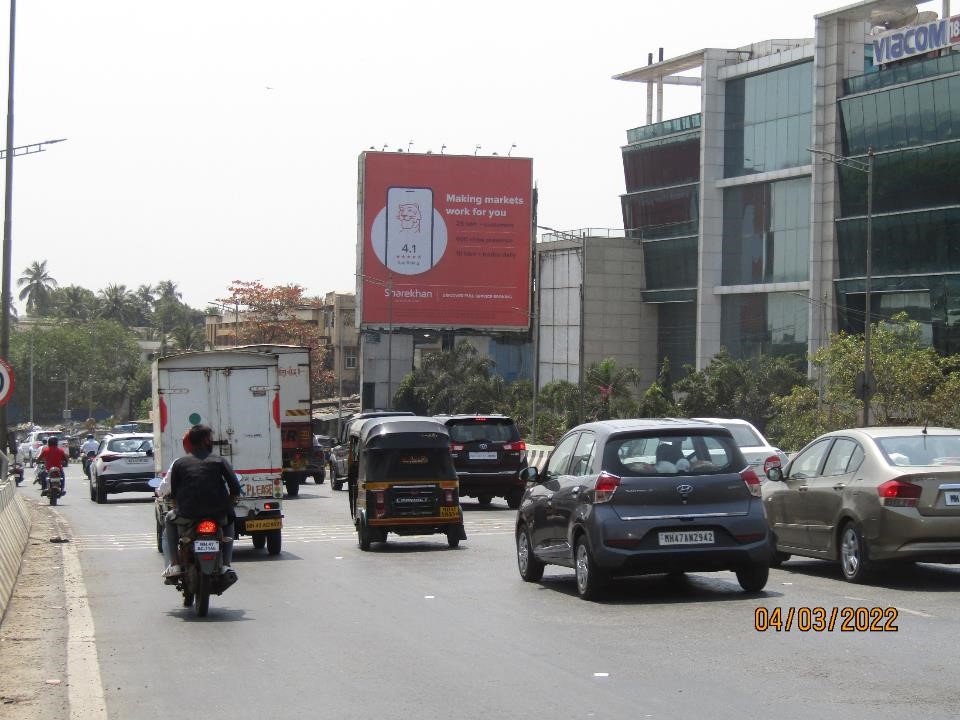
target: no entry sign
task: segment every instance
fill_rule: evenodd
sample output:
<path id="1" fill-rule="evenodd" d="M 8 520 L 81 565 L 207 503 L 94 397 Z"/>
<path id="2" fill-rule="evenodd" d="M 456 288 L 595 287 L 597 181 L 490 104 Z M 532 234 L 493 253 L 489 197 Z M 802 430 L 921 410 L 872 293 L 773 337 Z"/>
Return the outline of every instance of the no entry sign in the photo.
<path id="1" fill-rule="evenodd" d="M 12 396 L 15 386 L 15 379 L 12 366 L 4 359 L 0 357 L 0 406 L 5 405 Z"/>

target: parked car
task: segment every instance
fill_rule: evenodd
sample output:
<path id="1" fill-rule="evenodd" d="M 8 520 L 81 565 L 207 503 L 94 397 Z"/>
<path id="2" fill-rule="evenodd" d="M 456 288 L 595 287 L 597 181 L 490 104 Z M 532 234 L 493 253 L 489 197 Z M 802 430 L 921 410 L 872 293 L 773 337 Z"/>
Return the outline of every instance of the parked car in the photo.
<path id="1" fill-rule="evenodd" d="M 30 433 L 25 441 L 18 448 L 18 456 L 22 456 L 22 460 L 31 467 L 35 465 L 39 454 L 42 449 L 47 444 L 49 437 L 57 437 L 59 445 L 66 449 L 64 432 L 55 430 L 38 430 Z"/>
<path id="2" fill-rule="evenodd" d="M 106 436 L 101 442 L 95 457 L 90 465 L 90 476 L 89 489 L 90 499 L 102 504 L 106 502 L 108 494 L 128 492 L 153 492 L 151 481 L 155 475 L 154 469 L 153 434 L 143 433 L 124 433 Z"/>
<path id="3" fill-rule="evenodd" d="M 366 419 L 374 417 L 393 416 L 412 416 L 413 412 L 403 411 L 384 411 L 367 411 L 354 415 L 342 422 L 340 432 L 335 445 L 330 451 L 328 465 L 331 488 L 335 491 L 341 490 L 347 478 L 348 465 L 347 460 L 351 424 L 355 422 L 361 422 Z"/>
<path id="4" fill-rule="evenodd" d="M 773 446 L 769 442 L 757 428 L 747 421 L 740 419 L 714 418 L 694 418 L 692 419 L 718 424 L 729 429 L 747 462 L 752 465 L 762 480 L 766 478 L 763 474 L 767 460 L 774 456 L 778 457 L 781 465 L 786 465 L 788 461 L 788 455 L 781 450 Z"/>
<path id="5" fill-rule="evenodd" d="M 633 419 L 596 422 L 578 426 L 567 433 L 555 447 L 541 476 L 533 466 L 520 473 L 531 482 L 523 494 L 515 532 L 519 572 L 525 581 L 539 581 L 547 564 L 575 568 L 577 593 L 584 599 L 596 599 L 612 576 L 625 575 L 733 570 L 744 591 L 759 592 L 767 582 L 771 551 L 770 536 L 760 497 L 760 479 L 746 462 L 728 429 L 712 423 L 671 419 Z"/>
<path id="6" fill-rule="evenodd" d="M 450 434 L 451 454 L 458 477 L 461 497 L 476 497 L 481 505 L 488 506 L 494 497 L 503 497 L 511 509 L 518 509 L 527 482 L 519 474 L 527 465 L 526 447 L 512 418 L 499 414 L 465 415 L 440 415 L 433 418 L 446 425 Z"/>
<path id="7" fill-rule="evenodd" d="M 960 563 L 960 430 L 951 428 L 879 427 L 835 431 L 816 438 L 783 468 L 775 466 L 767 471 L 770 482 L 763 484 L 763 498 L 776 546 L 775 565 L 797 555 L 839 562 L 845 580 L 864 583 L 885 561 Z"/>

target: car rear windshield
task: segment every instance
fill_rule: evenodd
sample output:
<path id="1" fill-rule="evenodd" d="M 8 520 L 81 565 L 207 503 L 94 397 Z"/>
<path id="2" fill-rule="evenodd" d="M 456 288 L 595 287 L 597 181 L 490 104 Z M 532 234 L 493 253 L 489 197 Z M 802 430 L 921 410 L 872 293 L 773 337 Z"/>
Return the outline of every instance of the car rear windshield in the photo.
<path id="1" fill-rule="evenodd" d="M 153 447 L 152 439 L 148 438 L 125 438 L 123 439 L 114 439 L 109 441 L 107 448 L 109 451 L 122 453 L 137 452 L 145 452 Z"/>
<path id="2" fill-rule="evenodd" d="M 729 430 L 733 436 L 736 443 L 739 447 L 756 447 L 766 445 L 753 430 L 750 426 L 741 424 L 732 424 L 720 423 L 721 425 Z"/>
<path id="3" fill-rule="evenodd" d="M 746 466 L 732 438 L 724 435 L 702 434 L 645 434 L 641 435 L 613 437 L 607 442 L 604 457 L 604 470 L 621 477 L 677 475 L 706 475 L 738 472 Z"/>
<path id="4" fill-rule="evenodd" d="M 883 453 L 887 462 L 894 466 L 928 466 L 954 464 L 960 464 L 960 435 L 926 435 L 919 434 L 912 436 L 904 436 L 875 438 L 876 443 Z"/>
<path id="5" fill-rule="evenodd" d="M 429 448 L 425 449 L 397 450 L 368 450 L 366 454 L 367 460 L 366 480 L 373 482 L 382 482 L 400 480 L 423 480 L 456 479 L 456 473 L 449 451 L 445 448 Z"/>
<path id="6" fill-rule="evenodd" d="M 452 442 L 460 443 L 477 442 L 512 442 L 520 439 L 519 432 L 514 422 L 508 419 L 483 419 L 458 420 L 448 423 L 448 428 Z"/>

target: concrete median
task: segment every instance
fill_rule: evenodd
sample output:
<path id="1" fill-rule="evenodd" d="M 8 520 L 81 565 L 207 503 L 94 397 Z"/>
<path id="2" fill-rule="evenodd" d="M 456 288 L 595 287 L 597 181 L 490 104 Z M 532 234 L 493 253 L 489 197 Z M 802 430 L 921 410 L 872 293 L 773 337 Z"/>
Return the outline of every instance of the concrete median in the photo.
<path id="1" fill-rule="evenodd" d="M 20 569 L 21 560 L 29 535 L 31 512 L 20 496 L 13 480 L 0 482 L 0 620 L 4 615 Z"/>

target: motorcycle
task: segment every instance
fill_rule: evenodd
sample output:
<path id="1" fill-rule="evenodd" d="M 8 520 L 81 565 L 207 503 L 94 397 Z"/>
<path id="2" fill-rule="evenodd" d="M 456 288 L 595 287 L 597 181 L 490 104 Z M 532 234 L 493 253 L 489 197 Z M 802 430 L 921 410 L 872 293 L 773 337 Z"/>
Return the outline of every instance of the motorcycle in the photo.
<path id="1" fill-rule="evenodd" d="M 15 462 L 8 467 L 8 478 L 13 477 L 17 486 L 22 484 L 24 477 L 24 465 L 18 462 Z"/>
<path id="2" fill-rule="evenodd" d="M 96 455 L 96 451 L 89 451 L 85 453 L 82 459 L 82 468 L 85 475 L 89 481 L 90 477 L 90 471 L 89 469 L 92 462 Z"/>
<path id="3" fill-rule="evenodd" d="M 182 529 L 178 546 L 179 563 L 184 572 L 177 577 L 167 578 L 166 583 L 175 585 L 182 594 L 184 607 L 194 606 L 197 617 L 204 617 L 208 614 L 210 594 L 220 595 L 237 581 L 237 574 L 231 570 L 223 574 L 223 545 L 233 542 L 233 538 L 223 535 L 223 528 L 213 519 L 201 519 Z"/>
<path id="4" fill-rule="evenodd" d="M 59 498 L 63 495 L 62 485 L 63 477 L 60 468 L 53 467 L 48 473 L 42 490 L 40 495 L 48 497 L 50 506 L 56 506 Z"/>

